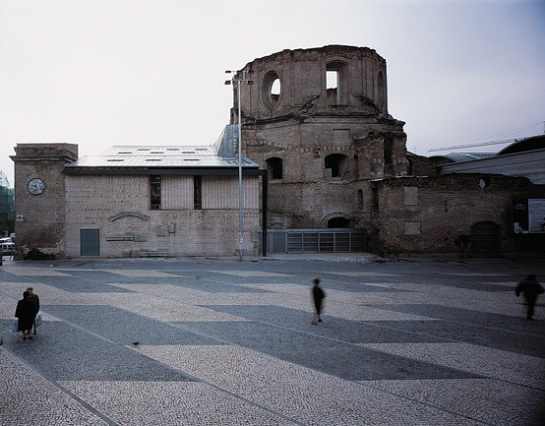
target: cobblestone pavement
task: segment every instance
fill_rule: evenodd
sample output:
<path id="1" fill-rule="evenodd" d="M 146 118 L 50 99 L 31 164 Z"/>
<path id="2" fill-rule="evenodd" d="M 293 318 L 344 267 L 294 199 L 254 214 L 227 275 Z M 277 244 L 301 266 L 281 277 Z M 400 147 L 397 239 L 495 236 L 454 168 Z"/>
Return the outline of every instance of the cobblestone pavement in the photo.
<path id="1" fill-rule="evenodd" d="M 515 283 L 529 273 L 536 273 L 545 282 L 545 264 L 470 260 L 465 262 L 430 260 L 387 261 L 375 258 L 310 256 L 297 258 L 237 259 L 145 259 L 81 260 L 46 262 L 6 261 L 0 269 L 0 368 L 0 425 L 463 425 L 543 425 L 545 393 L 545 296 L 539 301 L 533 321 L 526 320 L 524 302 L 514 294 Z M 10 333 L 17 300 L 29 285 L 40 296 L 44 322 L 32 341 Z M 323 324 L 311 325 L 310 281 L 319 276 L 327 296 Z"/>

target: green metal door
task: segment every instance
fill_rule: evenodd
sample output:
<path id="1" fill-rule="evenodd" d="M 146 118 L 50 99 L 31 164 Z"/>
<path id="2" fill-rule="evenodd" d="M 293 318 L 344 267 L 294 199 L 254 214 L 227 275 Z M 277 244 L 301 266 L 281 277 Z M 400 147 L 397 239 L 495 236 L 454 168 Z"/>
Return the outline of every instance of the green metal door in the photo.
<path id="1" fill-rule="evenodd" d="M 99 229 L 80 229 L 80 256 L 100 256 L 99 243 Z"/>

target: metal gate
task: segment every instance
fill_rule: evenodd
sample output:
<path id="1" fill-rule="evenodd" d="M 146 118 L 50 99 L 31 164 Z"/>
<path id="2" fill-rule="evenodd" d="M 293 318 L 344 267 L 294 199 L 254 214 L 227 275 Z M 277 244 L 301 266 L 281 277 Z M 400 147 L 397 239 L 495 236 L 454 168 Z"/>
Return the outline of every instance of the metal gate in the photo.
<path id="1" fill-rule="evenodd" d="M 366 229 L 338 228 L 320 228 L 318 229 L 280 229 L 268 230 L 268 253 L 328 253 L 351 252 L 366 252 Z"/>

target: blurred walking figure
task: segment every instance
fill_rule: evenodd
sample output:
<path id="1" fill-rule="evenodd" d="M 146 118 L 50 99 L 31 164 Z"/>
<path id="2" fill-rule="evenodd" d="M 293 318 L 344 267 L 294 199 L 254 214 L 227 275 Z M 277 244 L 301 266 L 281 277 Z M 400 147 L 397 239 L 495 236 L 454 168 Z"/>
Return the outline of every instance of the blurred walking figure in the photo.
<path id="1" fill-rule="evenodd" d="M 519 282 L 515 291 L 517 298 L 522 292 L 527 302 L 527 319 L 533 319 L 534 309 L 538 296 L 544 292 L 544 288 L 537 280 L 537 276 L 533 274 L 529 274 L 526 278 Z"/>
<path id="2" fill-rule="evenodd" d="M 39 297 L 35 294 L 34 295 L 33 289 L 34 288 L 30 287 L 26 289 L 29 294 L 29 298 L 33 303 L 35 307 L 35 311 L 37 315 L 40 309 Z M 33 322 L 34 335 L 38 334 L 37 333 L 36 328 L 37 328 L 36 321 Z"/>
<path id="3" fill-rule="evenodd" d="M 32 339 L 31 333 L 36 314 L 35 307 L 34 303 L 29 298 L 30 295 L 28 291 L 23 292 L 23 298 L 18 302 L 16 310 L 15 315 L 18 319 L 18 330 L 23 332 L 23 339 L 26 340 L 27 338 Z"/>
<path id="4" fill-rule="evenodd" d="M 318 322 L 322 322 L 321 316 L 322 306 L 323 299 L 325 298 L 325 294 L 323 290 L 319 287 L 320 279 L 316 278 L 313 281 L 314 287 L 313 285 L 312 294 L 313 300 L 315 307 L 315 313 L 312 319 L 311 323 L 315 325 Z"/>

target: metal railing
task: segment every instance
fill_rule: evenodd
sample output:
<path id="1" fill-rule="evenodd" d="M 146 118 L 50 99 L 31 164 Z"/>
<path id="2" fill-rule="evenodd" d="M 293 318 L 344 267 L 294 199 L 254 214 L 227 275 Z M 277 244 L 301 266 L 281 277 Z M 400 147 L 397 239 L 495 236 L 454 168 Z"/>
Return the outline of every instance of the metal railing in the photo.
<path id="1" fill-rule="evenodd" d="M 268 230 L 267 243 L 267 253 L 329 253 L 352 252 L 365 252 L 367 234 L 365 229 L 343 228 L 319 228 L 317 229 L 278 229 Z"/>

